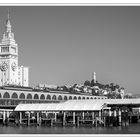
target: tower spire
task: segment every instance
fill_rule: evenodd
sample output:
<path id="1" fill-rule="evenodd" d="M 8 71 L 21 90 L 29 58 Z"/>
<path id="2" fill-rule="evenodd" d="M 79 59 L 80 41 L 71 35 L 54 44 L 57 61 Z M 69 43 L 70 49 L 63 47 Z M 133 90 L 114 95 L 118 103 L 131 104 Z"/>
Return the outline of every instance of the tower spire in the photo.
<path id="1" fill-rule="evenodd" d="M 6 32 L 11 32 L 11 26 L 9 13 L 9 8 L 8 11 L 6 23 Z"/>
<path id="2" fill-rule="evenodd" d="M 9 8 L 8 10 L 8 21 L 9 19 L 10 15 L 9 12 Z"/>

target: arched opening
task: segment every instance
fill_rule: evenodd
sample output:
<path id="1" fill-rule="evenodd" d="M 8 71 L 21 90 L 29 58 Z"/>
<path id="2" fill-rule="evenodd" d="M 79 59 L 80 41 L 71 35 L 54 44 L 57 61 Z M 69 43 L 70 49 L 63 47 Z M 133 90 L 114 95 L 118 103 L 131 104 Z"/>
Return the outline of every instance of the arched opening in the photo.
<path id="1" fill-rule="evenodd" d="M 89 99 L 89 97 L 86 98 Z"/>
<path id="2" fill-rule="evenodd" d="M 34 99 L 39 99 L 39 98 L 38 94 L 35 94 L 34 97 Z"/>
<path id="3" fill-rule="evenodd" d="M 67 96 L 64 96 L 64 100 L 67 100 Z"/>
<path id="4" fill-rule="evenodd" d="M 76 98 L 78 97 L 74 96 L 74 100 L 78 99 Z"/>
<path id="5" fill-rule="evenodd" d="M 96 97 L 93 99 L 98 99 Z"/>
<path id="6" fill-rule="evenodd" d="M 5 92 L 3 96 L 3 98 L 10 98 L 10 96 L 8 92 Z"/>
<path id="7" fill-rule="evenodd" d="M 72 100 L 72 98 L 73 97 L 69 96 L 69 100 Z"/>
<path id="8" fill-rule="evenodd" d="M 19 97 L 21 99 L 25 99 L 25 97 L 24 93 L 21 93 Z"/>
<path id="9" fill-rule="evenodd" d="M 51 100 L 51 96 L 49 95 L 47 95 L 46 99 L 49 100 Z"/>
<path id="10" fill-rule="evenodd" d="M 82 98 L 79 96 L 78 99 L 79 100 Z"/>
<path id="11" fill-rule="evenodd" d="M 15 93 L 13 93 L 12 96 L 12 98 L 18 98 L 18 95 Z"/>
<path id="12" fill-rule="evenodd" d="M 82 98 L 85 99 L 85 97 Z"/>
<path id="13" fill-rule="evenodd" d="M 100 99 L 99 97 L 98 99 Z"/>
<path id="14" fill-rule="evenodd" d="M 44 100 L 45 98 L 44 94 L 43 93 L 40 97 L 40 99 Z"/>
<path id="15" fill-rule="evenodd" d="M 60 94 L 58 97 L 58 100 L 62 100 L 62 96 Z"/>
<path id="16" fill-rule="evenodd" d="M 27 95 L 27 99 L 32 99 L 32 95 L 30 93 Z"/>
<path id="17" fill-rule="evenodd" d="M 52 98 L 52 100 L 56 100 L 56 95 L 53 95 Z"/>
<path id="18" fill-rule="evenodd" d="M 93 97 L 89 98 L 92 99 L 93 99 Z"/>

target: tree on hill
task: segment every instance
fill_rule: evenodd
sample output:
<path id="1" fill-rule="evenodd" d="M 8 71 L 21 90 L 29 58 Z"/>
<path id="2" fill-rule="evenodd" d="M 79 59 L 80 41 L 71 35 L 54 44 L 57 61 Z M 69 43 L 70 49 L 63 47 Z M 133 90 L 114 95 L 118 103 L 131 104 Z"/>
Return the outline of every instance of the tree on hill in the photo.
<path id="1" fill-rule="evenodd" d="M 84 86 L 91 86 L 90 81 L 86 80 L 84 83 Z"/>

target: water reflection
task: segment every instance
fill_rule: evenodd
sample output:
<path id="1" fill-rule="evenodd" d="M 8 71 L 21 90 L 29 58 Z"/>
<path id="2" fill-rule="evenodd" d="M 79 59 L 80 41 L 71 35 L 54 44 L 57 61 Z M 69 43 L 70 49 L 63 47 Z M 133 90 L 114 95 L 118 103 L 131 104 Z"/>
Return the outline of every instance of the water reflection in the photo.
<path id="1" fill-rule="evenodd" d="M 0 126 L 0 134 L 140 134 L 140 124 L 131 124 L 130 126 L 126 127 L 96 127 L 98 128 L 90 127 L 59 127 L 43 127 L 37 126 L 39 127 L 29 126 L 31 127 L 23 126 L 17 127 L 11 126 L 5 127 L 7 126 Z"/>

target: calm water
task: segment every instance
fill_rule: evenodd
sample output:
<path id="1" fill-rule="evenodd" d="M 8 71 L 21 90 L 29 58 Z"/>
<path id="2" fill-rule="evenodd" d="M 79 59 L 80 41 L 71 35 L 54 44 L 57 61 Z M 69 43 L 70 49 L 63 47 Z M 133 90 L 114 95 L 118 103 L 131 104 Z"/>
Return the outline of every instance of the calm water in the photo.
<path id="1" fill-rule="evenodd" d="M 126 127 L 108 127 L 110 128 L 104 127 L 100 127 L 96 128 L 92 127 L 78 127 L 80 128 L 74 127 L 51 127 L 39 127 L 41 126 L 35 127 L 34 126 L 28 127 L 23 126 L 21 127 L 7 126 L 9 127 L 4 126 L 0 126 L 0 134 L 140 134 L 140 124 L 131 124 L 130 126 Z"/>

